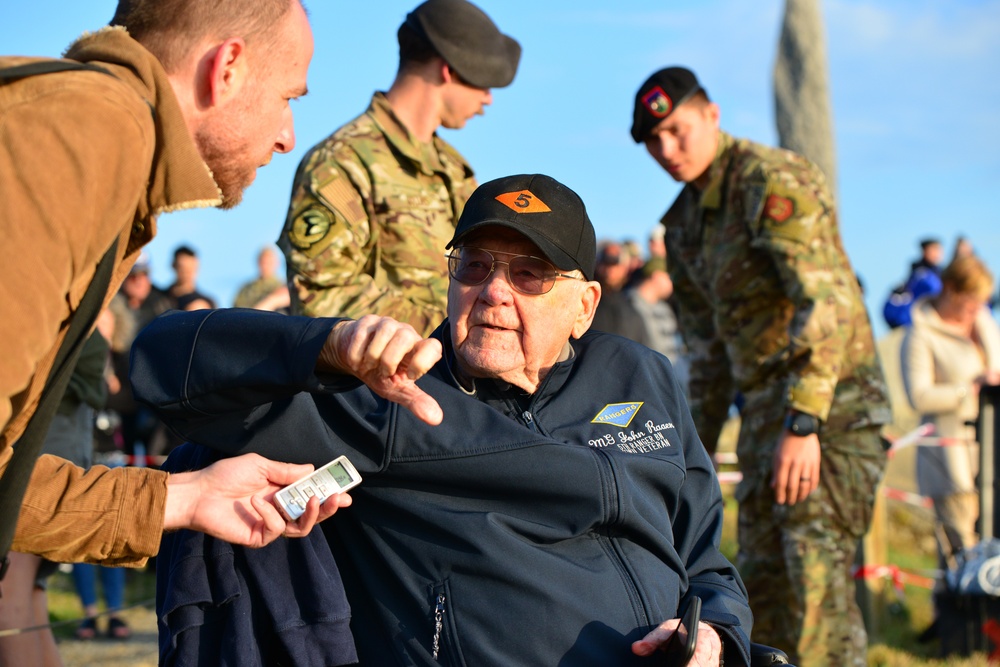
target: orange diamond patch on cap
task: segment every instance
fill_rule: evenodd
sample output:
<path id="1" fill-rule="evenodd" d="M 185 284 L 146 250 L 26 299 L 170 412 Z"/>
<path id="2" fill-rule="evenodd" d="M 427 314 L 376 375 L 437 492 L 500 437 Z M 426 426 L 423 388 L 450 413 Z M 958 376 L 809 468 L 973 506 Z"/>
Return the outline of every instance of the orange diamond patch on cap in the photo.
<path id="1" fill-rule="evenodd" d="M 504 193 L 495 197 L 495 199 L 517 213 L 537 213 L 550 212 L 551 210 L 542 200 L 528 190 L 520 190 L 522 191 Z"/>

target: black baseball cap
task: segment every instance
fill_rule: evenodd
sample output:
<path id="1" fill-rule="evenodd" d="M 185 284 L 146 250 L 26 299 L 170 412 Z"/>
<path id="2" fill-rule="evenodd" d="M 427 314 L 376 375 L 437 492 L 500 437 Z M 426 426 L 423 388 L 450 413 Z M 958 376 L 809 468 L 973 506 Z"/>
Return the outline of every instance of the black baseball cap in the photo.
<path id="1" fill-rule="evenodd" d="M 465 0 L 427 0 L 407 15 L 404 23 L 427 41 L 467 84 L 480 88 L 500 88 L 509 85 L 513 80 L 516 73 L 521 53 L 521 47 L 517 41 L 501 32 L 485 12 Z"/>
<path id="2" fill-rule="evenodd" d="M 462 239 L 475 230 L 489 226 L 500 226 L 515 230 L 531 240 L 557 268 L 567 271 L 579 269 L 589 281 L 594 279 L 596 248 L 596 234 L 582 199 L 571 189 L 549 176 L 538 174 L 523 174 L 504 177 L 480 185 L 473 193 L 466 204 L 448 248 L 461 244 Z"/>
<path id="3" fill-rule="evenodd" d="M 670 115 L 675 108 L 703 89 L 693 72 L 685 68 L 676 66 L 659 70 L 648 78 L 640 87 L 635 95 L 633 120 L 631 134 L 636 143 L 642 143 L 657 124 Z"/>

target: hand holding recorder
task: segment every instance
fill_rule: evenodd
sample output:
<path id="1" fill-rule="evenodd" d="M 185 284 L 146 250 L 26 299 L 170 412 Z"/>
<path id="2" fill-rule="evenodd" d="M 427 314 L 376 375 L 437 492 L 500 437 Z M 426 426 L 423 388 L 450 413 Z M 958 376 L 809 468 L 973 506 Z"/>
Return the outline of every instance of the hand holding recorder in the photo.
<path id="1" fill-rule="evenodd" d="M 307 510 L 309 502 L 313 497 L 317 498 L 320 505 L 324 505 L 331 496 L 338 495 L 361 483 L 361 477 L 346 456 L 341 456 L 284 488 L 275 495 L 275 501 L 288 519 L 294 521 L 300 518 Z"/>
<path id="2" fill-rule="evenodd" d="M 721 661 L 722 645 L 720 637 L 712 626 L 700 622 L 701 602 L 700 597 L 692 597 L 689 601 L 683 617 L 667 620 L 644 637 L 632 645 L 633 653 L 640 656 L 662 655 L 662 660 L 655 663 L 671 667 L 718 667 Z"/>

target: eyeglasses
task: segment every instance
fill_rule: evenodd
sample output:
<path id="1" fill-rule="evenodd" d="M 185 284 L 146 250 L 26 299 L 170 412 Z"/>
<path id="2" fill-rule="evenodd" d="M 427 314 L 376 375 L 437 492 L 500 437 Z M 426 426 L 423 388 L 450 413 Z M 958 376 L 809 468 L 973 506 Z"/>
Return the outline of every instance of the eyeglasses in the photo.
<path id="1" fill-rule="evenodd" d="M 507 280 L 516 291 L 531 295 L 545 294 L 551 290 L 557 278 L 584 279 L 578 276 L 559 273 L 551 263 L 541 258 L 525 255 L 515 255 L 508 261 L 497 260 L 492 253 L 486 250 L 472 247 L 457 247 L 449 256 L 449 272 L 452 278 L 465 285 L 479 285 L 487 281 L 493 273 L 498 263 L 506 266 Z"/>

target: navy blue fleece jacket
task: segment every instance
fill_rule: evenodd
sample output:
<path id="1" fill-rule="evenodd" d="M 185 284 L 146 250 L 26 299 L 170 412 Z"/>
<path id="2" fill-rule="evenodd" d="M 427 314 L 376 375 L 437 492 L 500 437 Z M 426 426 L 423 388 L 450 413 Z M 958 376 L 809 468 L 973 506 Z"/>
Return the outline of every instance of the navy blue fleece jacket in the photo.
<path id="1" fill-rule="evenodd" d="M 447 321 L 433 334 L 443 341 L 444 357 L 418 384 L 441 404 L 444 422 L 432 427 L 348 377 L 317 377 L 313 366 L 335 320 L 291 317 L 253 311 L 227 310 L 168 314 L 144 329 L 133 346 L 132 381 L 136 394 L 186 439 L 232 454 L 252 451 L 279 460 L 323 464 L 345 453 L 365 478 L 352 492 L 354 504 L 323 524 L 352 605 L 352 628 L 362 665 L 650 665 L 632 654 L 629 645 L 664 620 L 676 617 L 691 595 L 703 599 L 702 619 L 713 624 L 724 638 L 726 665 L 747 664 L 752 618 L 739 574 L 719 551 L 723 503 L 713 465 L 698 438 L 682 392 L 666 357 L 612 334 L 590 333 L 572 343 L 574 355 L 554 366 L 533 395 L 495 381 L 478 381 L 472 395 L 455 381 Z"/>

